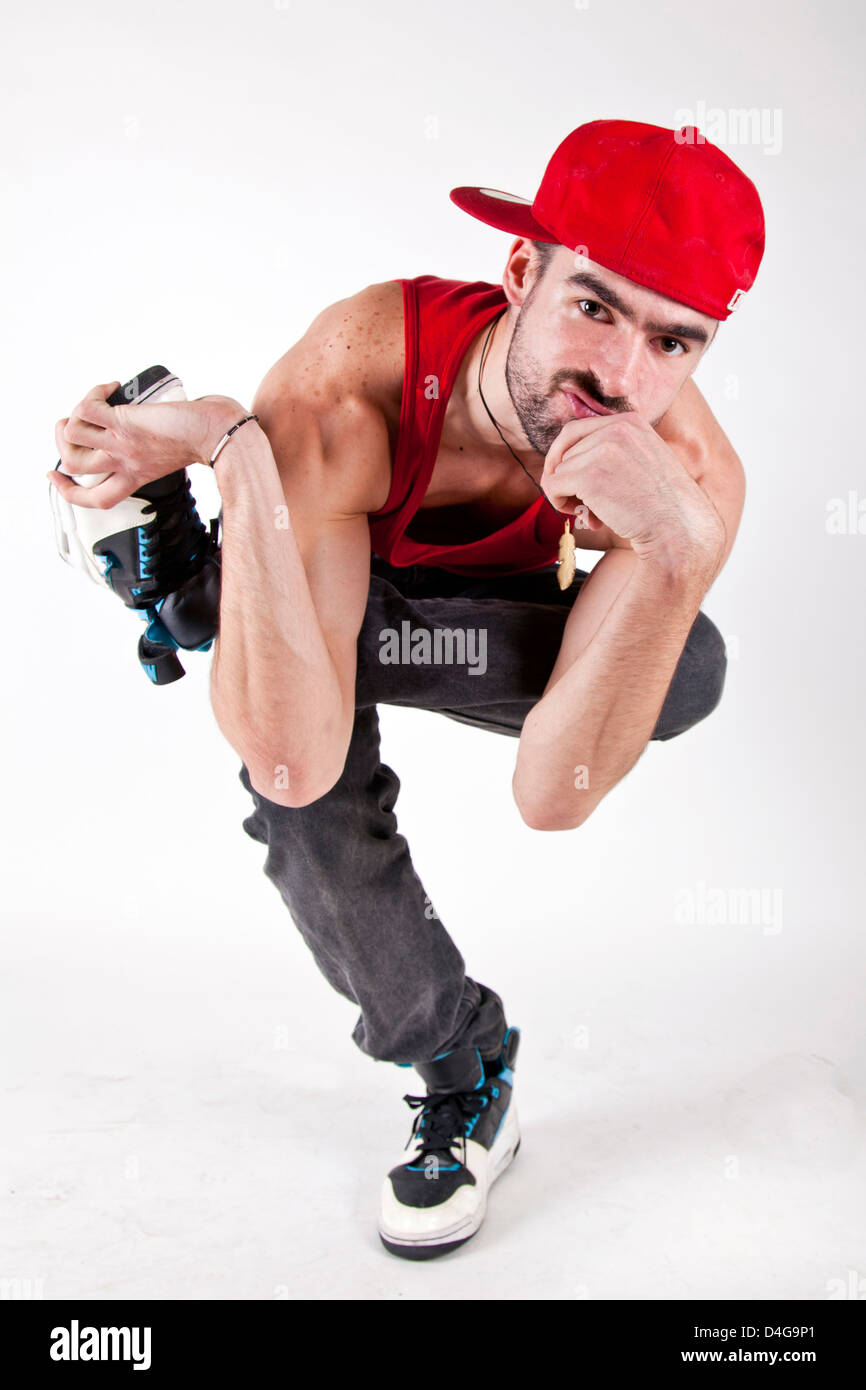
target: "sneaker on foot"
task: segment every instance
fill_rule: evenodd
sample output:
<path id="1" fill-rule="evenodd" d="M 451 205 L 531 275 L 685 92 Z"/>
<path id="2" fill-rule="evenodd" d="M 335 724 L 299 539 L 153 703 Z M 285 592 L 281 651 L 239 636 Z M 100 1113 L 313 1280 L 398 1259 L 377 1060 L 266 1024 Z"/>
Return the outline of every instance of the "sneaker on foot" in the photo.
<path id="1" fill-rule="evenodd" d="M 480 1075 L 474 1089 L 455 1091 L 430 1090 L 426 1096 L 403 1096 L 410 1107 L 418 1110 L 407 1146 L 415 1138 L 417 1146 L 410 1160 L 392 1168 L 384 1180 L 380 1202 L 379 1235 L 386 1248 L 394 1254 L 407 1259 L 428 1259 L 447 1253 L 465 1243 L 477 1232 L 485 1216 L 490 1187 L 512 1162 L 521 1142 L 513 1094 L 513 1072 L 520 1036 L 518 1028 L 508 1028 L 501 1053 L 495 1060 L 484 1062 L 477 1052 Z M 435 1062 L 424 1068 L 435 1075 Z"/>

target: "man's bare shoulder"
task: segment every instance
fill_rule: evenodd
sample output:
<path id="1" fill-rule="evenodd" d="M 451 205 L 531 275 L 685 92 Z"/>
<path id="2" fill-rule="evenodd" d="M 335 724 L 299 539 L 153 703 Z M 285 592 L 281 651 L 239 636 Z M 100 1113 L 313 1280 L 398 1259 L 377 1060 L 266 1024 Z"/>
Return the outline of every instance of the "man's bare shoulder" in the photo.
<path id="1" fill-rule="evenodd" d="M 315 429 L 324 456 L 328 461 L 328 486 L 346 487 L 347 504 L 358 510 L 377 511 L 387 499 L 391 476 L 391 443 L 399 424 L 405 355 L 402 287 L 397 280 L 375 283 L 326 307 L 315 317 L 302 337 L 277 360 L 260 383 L 252 405 L 276 452 L 282 441 L 286 441 L 286 458 L 291 454 L 290 442 L 301 430 Z"/>
<path id="2" fill-rule="evenodd" d="M 258 389 L 257 400 L 278 399 L 283 392 L 302 393 L 306 399 L 327 409 L 336 401 L 351 395 L 387 410 L 400 405 L 404 360 L 403 298 L 401 284 L 395 280 L 373 284 L 324 308 L 312 321 L 303 335 L 269 370 Z"/>

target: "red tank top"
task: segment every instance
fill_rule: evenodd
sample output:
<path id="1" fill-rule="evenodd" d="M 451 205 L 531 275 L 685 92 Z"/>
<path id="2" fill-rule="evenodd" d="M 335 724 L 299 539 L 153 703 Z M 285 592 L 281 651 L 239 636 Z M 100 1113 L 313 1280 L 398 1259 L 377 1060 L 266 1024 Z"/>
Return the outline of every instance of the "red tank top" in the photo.
<path id="1" fill-rule="evenodd" d="M 502 287 L 485 282 L 462 282 L 425 275 L 399 281 L 403 290 L 405 359 L 400 422 L 390 490 L 384 507 L 368 515 L 373 551 L 395 566 L 428 565 L 471 577 L 528 572 L 554 563 L 565 520 L 540 494 L 518 518 L 480 538 L 466 543 L 441 545 L 409 539 L 405 533 L 429 486 L 439 446 L 447 403 L 464 355 L 476 334 L 508 303 Z"/>

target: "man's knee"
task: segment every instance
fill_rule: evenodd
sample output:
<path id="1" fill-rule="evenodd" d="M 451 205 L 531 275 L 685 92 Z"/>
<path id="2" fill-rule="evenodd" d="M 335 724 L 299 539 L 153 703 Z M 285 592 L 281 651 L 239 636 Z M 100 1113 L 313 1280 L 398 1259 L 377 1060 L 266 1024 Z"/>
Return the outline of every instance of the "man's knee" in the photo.
<path id="1" fill-rule="evenodd" d="M 727 667 L 727 659 L 724 640 L 718 629 L 704 612 L 699 611 L 688 637 L 651 738 L 662 741 L 678 735 L 704 719 L 718 706 L 723 692 Z"/>

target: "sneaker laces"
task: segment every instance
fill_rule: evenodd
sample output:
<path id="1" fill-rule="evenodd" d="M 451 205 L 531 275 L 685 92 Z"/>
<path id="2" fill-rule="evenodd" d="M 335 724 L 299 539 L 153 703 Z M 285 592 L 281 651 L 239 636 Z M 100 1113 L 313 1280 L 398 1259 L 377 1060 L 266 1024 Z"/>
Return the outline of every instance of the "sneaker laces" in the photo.
<path id="1" fill-rule="evenodd" d="M 455 1157 L 450 1148 L 462 1138 L 463 1163 L 466 1159 L 466 1123 L 481 1111 L 489 1101 L 489 1084 L 485 1083 L 477 1091 L 435 1092 L 422 1096 L 404 1095 L 403 1099 L 414 1109 L 418 1109 L 410 1136 L 404 1148 L 408 1148 L 414 1137 L 420 1139 L 420 1146 L 414 1157 L 421 1158 L 430 1155 L 445 1155 L 453 1162 Z"/>
<path id="2" fill-rule="evenodd" d="M 156 598 L 170 594 L 185 580 L 201 569 L 216 540 L 216 524 L 212 523 L 210 535 L 197 512 L 189 479 L 184 472 L 177 485 L 160 496 L 147 499 L 146 512 L 152 514 L 150 519 L 141 525 L 142 539 L 140 543 L 142 557 L 148 561 L 147 573 L 142 575 L 142 592 L 147 597 Z M 200 561 L 193 569 L 191 562 L 195 560 Z"/>

